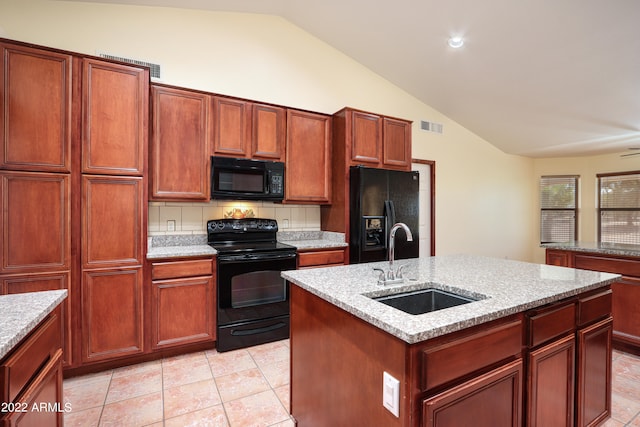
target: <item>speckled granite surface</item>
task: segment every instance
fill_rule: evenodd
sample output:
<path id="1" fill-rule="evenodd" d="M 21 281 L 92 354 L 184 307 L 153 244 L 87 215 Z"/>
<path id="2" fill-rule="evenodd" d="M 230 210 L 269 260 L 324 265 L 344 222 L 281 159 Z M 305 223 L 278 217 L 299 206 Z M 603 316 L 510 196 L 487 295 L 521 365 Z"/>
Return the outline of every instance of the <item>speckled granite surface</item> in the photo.
<path id="1" fill-rule="evenodd" d="M 372 263 L 282 272 L 282 276 L 297 285 L 389 333 L 411 344 L 520 312 L 609 284 L 615 280 L 619 275 L 475 256 L 463 255 L 453 255 L 397 261 L 395 266 L 405 265 L 405 284 L 382 287 L 377 284 L 377 276 L 372 267 L 387 268 L 388 262 Z M 478 299 L 474 302 L 426 314 L 411 315 L 374 300 L 369 297 L 395 294 L 405 291 L 435 288 Z"/>
<path id="2" fill-rule="evenodd" d="M 580 252 L 585 252 L 624 256 L 629 256 L 640 257 L 640 245 L 620 244 L 589 242 L 578 242 L 556 243 L 551 243 L 540 245 L 545 248 L 565 250 Z"/>
<path id="3" fill-rule="evenodd" d="M 348 245 L 345 241 L 345 234 L 341 233 L 324 231 L 288 231 L 286 232 L 278 232 L 277 240 L 295 247 L 301 250 L 316 249 L 339 248 L 347 247 Z"/>
<path id="4" fill-rule="evenodd" d="M 203 256 L 213 256 L 218 252 L 207 244 L 207 234 L 201 234 L 199 235 L 176 235 L 154 236 L 149 239 L 147 257 L 147 259 L 156 259 L 190 257 Z M 345 242 L 345 237 L 344 233 L 340 233 L 321 231 L 289 231 L 287 232 L 278 232 L 277 240 L 295 247 L 302 250 L 311 249 L 339 248 L 349 246 Z"/>
<path id="5" fill-rule="evenodd" d="M 0 296 L 0 360 L 3 358 L 52 311 L 67 297 L 67 290 L 57 290 L 55 291 L 35 292 Z"/>

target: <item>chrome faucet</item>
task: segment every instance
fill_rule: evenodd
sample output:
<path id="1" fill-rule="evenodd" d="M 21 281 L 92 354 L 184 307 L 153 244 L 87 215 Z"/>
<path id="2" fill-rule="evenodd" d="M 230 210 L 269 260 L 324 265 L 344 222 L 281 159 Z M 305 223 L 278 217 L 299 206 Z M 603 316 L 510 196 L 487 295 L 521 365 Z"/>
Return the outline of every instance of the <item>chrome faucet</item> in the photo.
<path id="1" fill-rule="evenodd" d="M 407 239 L 409 242 L 413 241 L 412 233 L 407 225 L 403 223 L 397 223 L 392 226 L 390 231 L 389 238 L 389 247 L 388 251 L 389 265 L 389 272 L 393 277 L 393 264 L 395 256 L 395 235 L 397 230 L 401 228 L 405 231 Z M 396 277 L 394 276 L 392 279 Z"/>
<path id="2" fill-rule="evenodd" d="M 388 251 L 389 269 L 385 275 L 383 268 L 375 268 L 373 269 L 379 273 L 378 284 L 380 285 L 384 285 L 400 283 L 404 281 L 402 271 L 404 265 L 400 266 L 394 273 L 393 266 L 395 255 L 395 235 L 397 230 L 401 228 L 405 231 L 407 237 L 407 241 L 413 241 L 412 233 L 407 225 L 403 223 L 397 223 L 392 226 L 389 235 L 389 246 Z"/>

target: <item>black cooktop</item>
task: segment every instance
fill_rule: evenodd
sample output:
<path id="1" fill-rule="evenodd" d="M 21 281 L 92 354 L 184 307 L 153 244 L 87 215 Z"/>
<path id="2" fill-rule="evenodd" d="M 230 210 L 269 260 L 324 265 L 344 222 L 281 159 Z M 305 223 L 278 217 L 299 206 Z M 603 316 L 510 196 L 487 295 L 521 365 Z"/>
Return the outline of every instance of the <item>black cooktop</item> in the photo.
<path id="1" fill-rule="evenodd" d="M 207 221 L 208 244 L 214 248 L 221 254 L 225 254 L 247 252 L 270 252 L 289 251 L 296 252 L 296 247 L 282 243 L 276 240 L 278 228 L 277 221 L 273 219 L 253 218 L 232 219 L 227 218 L 211 220 Z"/>

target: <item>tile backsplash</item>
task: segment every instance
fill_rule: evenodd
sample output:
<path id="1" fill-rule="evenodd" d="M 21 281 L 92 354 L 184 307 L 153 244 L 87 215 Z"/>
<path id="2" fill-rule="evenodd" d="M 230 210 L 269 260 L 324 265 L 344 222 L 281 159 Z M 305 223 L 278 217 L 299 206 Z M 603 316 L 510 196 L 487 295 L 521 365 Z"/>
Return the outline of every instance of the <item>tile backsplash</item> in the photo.
<path id="1" fill-rule="evenodd" d="M 177 202 L 150 202 L 148 208 L 148 236 L 188 234 L 206 234 L 206 224 L 208 220 L 223 218 L 225 213 L 238 209 L 244 210 L 251 209 L 256 217 L 277 219 L 280 231 L 315 231 L 321 229 L 320 220 L 320 207 L 316 205 L 297 205 L 281 204 L 269 202 L 229 201 L 217 201 L 197 203 Z"/>

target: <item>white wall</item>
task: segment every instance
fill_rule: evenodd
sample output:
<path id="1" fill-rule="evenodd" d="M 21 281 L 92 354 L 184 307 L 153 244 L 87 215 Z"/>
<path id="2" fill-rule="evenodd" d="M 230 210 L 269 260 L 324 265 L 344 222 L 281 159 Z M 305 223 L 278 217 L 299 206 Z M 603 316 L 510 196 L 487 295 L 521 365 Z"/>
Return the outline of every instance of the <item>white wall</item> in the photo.
<path id="1" fill-rule="evenodd" d="M 0 0 L 0 25 L 5 37 L 93 55 L 102 52 L 161 63 L 166 83 L 327 113 L 332 113 L 345 106 L 413 120 L 413 157 L 436 161 L 436 254 L 469 253 L 528 260 L 533 256 L 537 239 L 531 229 L 537 215 L 535 204 L 533 160 L 504 154 L 485 141 L 346 56 L 281 18 L 273 16 L 89 3 L 39 0 Z M 421 119 L 444 123 L 444 135 L 431 134 L 420 130 Z"/>
<path id="2" fill-rule="evenodd" d="M 541 159 L 534 160 L 534 172 L 536 179 L 533 190 L 537 195 L 540 176 L 548 175 L 579 175 L 578 214 L 578 224 L 579 228 L 577 239 L 586 242 L 597 242 L 597 174 L 602 173 L 633 171 L 640 170 L 640 156 L 621 157 L 619 153 L 599 156 Z M 539 216 L 536 216 L 532 229 L 535 234 L 531 237 L 539 243 L 540 228 Z M 533 261 L 544 263 L 544 250 L 536 245 Z M 535 208 L 538 212 L 540 208 L 539 198 L 535 199 Z"/>

